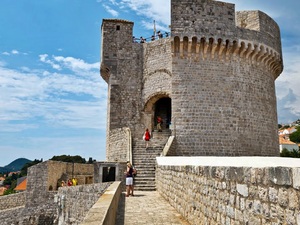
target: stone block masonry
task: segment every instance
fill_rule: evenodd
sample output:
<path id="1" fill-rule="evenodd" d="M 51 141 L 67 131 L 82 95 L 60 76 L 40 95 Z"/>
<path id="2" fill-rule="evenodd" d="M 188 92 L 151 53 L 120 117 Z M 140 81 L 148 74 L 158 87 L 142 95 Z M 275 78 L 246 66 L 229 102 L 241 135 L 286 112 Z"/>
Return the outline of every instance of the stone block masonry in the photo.
<path id="1" fill-rule="evenodd" d="M 5 209 L 16 208 L 14 207 L 24 206 L 25 204 L 25 196 L 26 198 L 25 192 L 20 192 L 22 193 L 19 193 L 11 195 L 1 196 L 0 199 L 1 204 L 0 205 L 0 211 Z"/>
<path id="2" fill-rule="evenodd" d="M 186 157 L 162 157 L 157 159 L 158 164 L 156 174 L 157 191 L 180 213 L 192 224 L 219 224 L 262 224 L 266 225 L 281 224 L 300 224 L 300 159 L 285 159 L 274 157 L 206 157 L 193 157 L 193 159 Z"/>
<path id="3" fill-rule="evenodd" d="M 111 184 L 111 183 L 107 182 L 107 183 L 84 185 L 77 186 L 73 187 L 65 187 L 59 188 L 58 192 L 55 197 L 55 202 L 57 203 L 56 208 L 58 213 L 56 221 L 59 224 L 65 224 L 63 225 L 72 224 L 80 224 L 88 212 L 92 207 L 96 203 L 100 197 Z"/>

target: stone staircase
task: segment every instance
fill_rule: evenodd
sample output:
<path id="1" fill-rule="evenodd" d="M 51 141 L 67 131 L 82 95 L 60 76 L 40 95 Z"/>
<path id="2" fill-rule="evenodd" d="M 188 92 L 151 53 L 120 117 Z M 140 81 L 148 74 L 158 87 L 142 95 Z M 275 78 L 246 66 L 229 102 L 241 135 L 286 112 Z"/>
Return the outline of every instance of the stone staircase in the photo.
<path id="1" fill-rule="evenodd" d="M 156 131 L 152 132 L 152 137 L 150 141 L 149 146 L 146 150 L 145 145 L 145 141 L 138 139 L 133 140 L 133 164 L 137 170 L 138 174 L 134 179 L 135 184 L 134 189 L 137 190 L 148 191 L 152 191 L 156 190 L 155 179 L 156 157 L 160 155 L 168 139 L 171 134 L 171 130 L 164 130 L 161 132 Z"/>

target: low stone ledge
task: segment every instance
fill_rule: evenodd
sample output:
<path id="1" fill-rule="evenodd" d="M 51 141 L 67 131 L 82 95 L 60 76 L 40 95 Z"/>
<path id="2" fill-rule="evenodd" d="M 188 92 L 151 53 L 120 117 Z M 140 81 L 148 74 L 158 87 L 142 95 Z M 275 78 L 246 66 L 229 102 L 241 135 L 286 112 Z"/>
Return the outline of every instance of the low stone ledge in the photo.
<path id="1" fill-rule="evenodd" d="M 265 225 L 290 223 L 291 224 L 300 224 L 300 159 L 272 157 L 157 157 L 156 180 L 156 187 L 158 192 L 187 220 L 192 224 L 235 224 L 258 224 Z"/>
<path id="2" fill-rule="evenodd" d="M 118 208 L 118 205 L 122 190 L 121 189 L 121 183 L 120 181 L 116 181 L 108 187 L 108 188 L 95 204 L 93 206 L 89 211 L 85 217 L 81 225 L 108 225 L 115 224 L 115 221 Z"/>
<path id="3" fill-rule="evenodd" d="M 227 166 L 234 167 L 250 167 L 254 168 L 267 167 L 296 167 L 296 168 L 300 167 L 300 159 L 294 158 L 272 157 L 255 157 L 257 156 L 249 157 L 211 157 L 207 156 L 191 157 L 183 157 L 176 156 L 172 157 L 156 157 L 158 165 L 182 166 L 188 165 L 193 166 L 206 166 L 229 167 Z"/>

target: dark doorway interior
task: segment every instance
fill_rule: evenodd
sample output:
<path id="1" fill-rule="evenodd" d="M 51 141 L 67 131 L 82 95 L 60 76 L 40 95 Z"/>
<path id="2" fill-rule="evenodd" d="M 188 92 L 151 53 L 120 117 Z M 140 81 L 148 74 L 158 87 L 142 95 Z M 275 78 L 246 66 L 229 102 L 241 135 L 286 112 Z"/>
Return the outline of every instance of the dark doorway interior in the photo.
<path id="1" fill-rule="evenodd" d="M 103 171 L 102 171 L 103 173 L 102 182 L 106 182 L 115 181 L 115 179 L 116 167 L 103 167 Z"/>
<path id="2" fill-rule="evenodd" d="M 155 129 L 156 127 L 156 120 L 157 116 L 159 116 L 161 117 L 163 121 L 162 125 L 161 125 L 163 130 L 165 129 L 169 129 L 169 128 L 171 121 L 171 98 L 169 98 L 165 97 L 158 100 L 155 104 L 155 112 L 154 116 L 155 120 Z"/>

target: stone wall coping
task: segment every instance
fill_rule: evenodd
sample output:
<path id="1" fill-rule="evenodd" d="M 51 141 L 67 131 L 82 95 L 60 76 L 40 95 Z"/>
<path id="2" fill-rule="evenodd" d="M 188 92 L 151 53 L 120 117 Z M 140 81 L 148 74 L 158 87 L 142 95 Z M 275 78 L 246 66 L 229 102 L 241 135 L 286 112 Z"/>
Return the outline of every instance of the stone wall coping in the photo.
<path id="1" fill-rule="evenodd" d="M 122 182 L 118 181 L 116 181 L 110 185 L 104 193 L 89 211 L 85 217 L 83 222 L 79 224 L 82 225 L 104 225 L 115 224 L 115 220 L 118 208 L 118 205 L 120 197 L 122 192 L 121 187 Z"/>
<path id="2" fill-rule="evenodd" d="M 173 156 L 171 157 L 156 157 L 157 164 L 160 166 L 188 166 L 186 165 L 195 166 L 215 166 L 246 167 L 296 167 L 300 168 L 300 159 L 294 158 L 272 157 L 255 157 L 257 156 L 249 157 L 216 157 L 212 156 L 186 157 Z"/>

